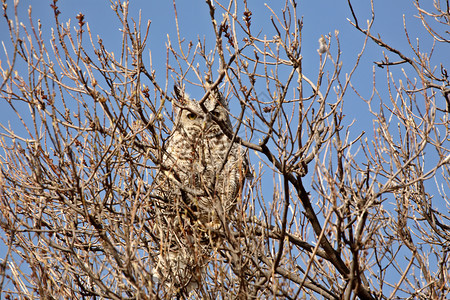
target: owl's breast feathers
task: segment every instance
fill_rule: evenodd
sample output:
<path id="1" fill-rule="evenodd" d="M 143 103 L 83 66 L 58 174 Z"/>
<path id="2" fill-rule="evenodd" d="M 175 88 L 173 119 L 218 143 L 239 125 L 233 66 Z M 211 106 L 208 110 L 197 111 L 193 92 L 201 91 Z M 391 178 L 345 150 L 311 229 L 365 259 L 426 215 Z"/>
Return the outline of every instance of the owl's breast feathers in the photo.
<path id="1" fill-rule="evenodd" d="M 221 213 L 230 213 L 236 206 L 238 197 L 241 192 L 245 179 L 250 173 L 246 154 L 242 146 L 236 143 L 232 143 L 226 135 L 222 134 L 207 138 L 200 138 L 193 140 L 178 137 L 174 137 L 169 141 L 166 154 L 163 159 L 164 164 L 172 166 L 164 175 L 166 183 L 161 187 L 164 191 L 167 203 L 180 202 L 170 198 L 175 198 L 187 194 L 186 200 L 188 205 L 194 205 L 193 210 L 198 212 L 210 215 L 212 210 L 217 210 L 219 204 Z"/>
<path id="2" fill-rule="evenodd" d="M 177 101 L 174 110 L 176 116 L 171 135 L 163 147 L 160 170 L 153 183 L 154 190 L 153 229 L 159 255 L 153 274 L 171 290 L 183 289 L 187 291 L 195 288 L 195 283 L 200 283 L 205 275 L 203 270 L 209 261 L 213 241 L 216 246 L 221 240 L 222 234 L 217 234 L 216 230 L 228 226 L 230 218 L 237 205 L 246 177 L 250 174 L 246 151 L 241 145 L 232 142 L 222 131 L 223 125 L 232 131 L 228 106 L 224 98 L 216 87 L 201 108 L 198 102 L 188 97 L 181 88 L 175 87 L 174 90 Z M 221 126 L 213 120 L 221 120 Z"/>

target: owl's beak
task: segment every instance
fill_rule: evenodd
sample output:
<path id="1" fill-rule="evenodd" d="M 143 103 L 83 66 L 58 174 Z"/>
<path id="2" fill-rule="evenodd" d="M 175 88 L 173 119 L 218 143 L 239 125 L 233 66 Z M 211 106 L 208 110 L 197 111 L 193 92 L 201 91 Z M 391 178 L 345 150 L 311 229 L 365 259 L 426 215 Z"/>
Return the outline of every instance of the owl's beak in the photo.
<path id="1" fill-rule="evenodd" d="M 202 131 L 206 131 L 208 128 L 208 124 L 210 124 L 209 116 L 205 116 L 202 123 Z"/>

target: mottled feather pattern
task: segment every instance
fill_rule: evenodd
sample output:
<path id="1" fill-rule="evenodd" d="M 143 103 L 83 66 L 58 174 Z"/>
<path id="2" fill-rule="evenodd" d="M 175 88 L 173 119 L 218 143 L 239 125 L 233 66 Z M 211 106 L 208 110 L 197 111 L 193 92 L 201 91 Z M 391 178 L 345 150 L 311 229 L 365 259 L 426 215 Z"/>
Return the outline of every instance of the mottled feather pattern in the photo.
<path id="1" fill-rule="evenodd" d="M 232 143 L 229 137 L 225 135 L 220 127 L 211 117 L 212 115 L 226 125 L 232 133 L 232 128 L 227 105 L 220 93 L 216 90 L 211 93 L 204 105 L 208 113 L 204 112 L 198 102 L 189 98 L 179 90 L 175 89 L 178 100 L 176 104 L 176 120 L 171 134 L 164 146 L 161 170 L 154 183 L 155 208 L 156 235 L 160 237 L 161 247 L 154 275 L 172 289 L 189 291 L 195 288 L 200 279 L 189 275 L 189 270 L 197 270 L 203 268 L 208 261 L 208 255 L 212 247 L 211 242 L 214 238 L 211 230 L 219 230 L 229 223 L 230 216 L 235 209 L 245 178 L 248 174 L 248 164 L 246 152 L 242 146 L 236 143 Z"/>

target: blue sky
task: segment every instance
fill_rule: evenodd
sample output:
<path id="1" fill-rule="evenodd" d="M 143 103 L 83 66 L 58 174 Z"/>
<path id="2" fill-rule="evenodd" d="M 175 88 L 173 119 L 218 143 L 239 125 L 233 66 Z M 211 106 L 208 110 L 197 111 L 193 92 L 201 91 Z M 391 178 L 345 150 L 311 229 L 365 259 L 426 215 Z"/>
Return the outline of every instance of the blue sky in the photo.
<path id="1" fill-rule="evenodd" d="M 343 74 L 350 71 L 363 44 L 364 36 L 350 25 L 347 18 L 353 19 L 347 1 L 323 0 L 321 1 L 298 1 L 298 17 L 303 17 L 303 65 L 305 73 L 310 78 L 316 78 L 319 63 L 318 40 L 321 35 L 334 34 L 335 30 L 339 31 L 343 65 Z M 412 53 L 406 39 L 403 27 L 403 14 L 407 24 L 411 40 L 415 41 L 420 37 L 421 49 L 429 49 L 432 45 L 431 40 L 423 28 L 419 19 L 415 18 L 416 12 L 412 1 L 375 0 L 376 17 L 372 33 L 379 33 L 385 42 L 407 54 Z M 153 67 L 160 75 L 164 86 L 167 34 L 173 42 L 177 40 L 172 1 L 160 1 L 130 0 L 130 17 L 138 20 L 140 11 L 144 28 L 147 20 L 151 20 L 150 33 L 146 48 L 151 51 Z M 120 52 L 122 34 L 119 30 L 121 26 L 110 6 L 110 2 L 105 0 L 59 0 L 58 5 L 61 12 L 60 21 L 71 20 L 72 27 L 76 26 L 76 15 L 81 12 L 85 15 L 85 20 L 90 26 L 93 36 L 100 35 L 107 49 L 115 49 L 116 54 Z M 176 1 L 181 35 L 188 41 L 205 37 L 210 48 L 213 47 L 214 39 L 209 16 L 209 10 L 204 1 L 181 1 Z M 370 41 L 352 83 L 363 96 L 369 96 L 372 90 L 372 85 L 374 61 L 380 61 L 383 57 L 383 50 Z M 33 5 L 32 14 L 34 21 L 40 18 L 47 43 L 50 38 L 51 28 L 55 26 L 53 12 L 50 6 L 51 0 L 21 0 L 19 6 L 19 20 L 29 26 L 27 12 L 28 6 Z M 367 111 L 367 105 L 353 93 L 349 91 L 344 102 L 345 113 L 348 123 L 355 121 L 353 129 L 355 137 L 362 131 L 371 132 L 373 128 L 372 120 Z M 270 12 L 263 1 L 248 1 L 252 16 L 253 33 L 260 30 L 269 37 L 276 35 L 269 18 Z M 365 27 L 366 20 L 370 18 L 370 1 L 352 0 L 353 5 L 361 26 Z M 6 120 L 11 120 L 11 110 L 7 104 L 0 102 L 0 121 L 4 124 Z M 377 68 L 376 77 L 382 97 L 386 79 L 386 71 Z M 438 48 L 433 63 L 449 63 L 448 54 Z M 5 21 L 3 17 L 0 21 L 0 41 L 8 41 L 9 37 Z M 278 14 L 285 1 L 267 1 L 268 5 Z M 402 78 L 401 67 L 392 69 L 398 80 Z M 5 53 L 0 48 L 0 59 L 5 68 Z M 393 55 L 389 55 L 394 60 L 398 59 Z"/>
<path id="2" fill-rule="evenodd" d="M 298 1 L 298 17 L 303 17 L 303 40 L 302 49 L 304 69 L 310 78 L 315 78 L 319 61 L 316 50 L 318 46 L 318 39 L 321 35 L 334 34 L 335 30 L 339 31 L 343 65 L 343 73 L 350 71 L 362 46 L 364 37 L 351 26 L 347 19 L 352 17 L 346 1 L 321 0 L 323 1 Z M 412 53 L 407 43 L 403 28 L 403 14 L 405 16 L 412 40 L 420 36 L 422 49 L 431 48 L 431 42 L 418 19 L 414 17 L 416 11 L 411 1 L 392 1 L 382 0 L 375 3 L 376 17 L 372 31 L 380 34 L 386 42 L 408 54 Z M 165 65 L 167 34 L 176 42 L 176 31 L 172 1 L 154 1 L 132 0 L 130 4 L 130 16 L 137 21 L 141 12 L 143 28 L 148 20 L 151 20 L 150 34 L 147 49 L 152 51 L 153 66 L 160 74 L 165 74 Z M 71 20 L 72 27 L 76 26 L 76 15 L 80 12 L 85 15 L 85 21 L 89 24 L 94 37 L 100 35 L 107 49 L 117 49 L 117 54 L 120 50 L 121 40 L 120 24 L 110 6 L 110 1 L 98 1 L 82 0 L 75 1 L 59 0 L 58 7 L 61 12 L 60 20 Z M 187 41 L 205 37 L 211 48 L 214 40 L 210 40 L 213 34 L 210 22 L 208 8 L 204 1 L 176 1 L 181 34 Z M 49 0 L 31 1 L 21 0 L 19 6 L 19 19 L 28 26 L 28 8 L 31 4 L 33 20 L 41 19 L 44 34 L 49 42 L 51 29 L 55 24 L 53 13 Z M 370 41 L 358 70 L 358 78 L 353 82 L 363 96 L 368 96 L 371 91 L 373 62 L 382 59 L 382 50 Z M 253 13 L 252 24 L 255 33 L 258 28 L 269 37 L 275 34 L 269 19 L 270 12 L 263 1 L 249 1 L 249 6 Z M 371 14 L 369 1 L 352 1 L 360 23 L 364 25 Z M 366 110 L 366 104 L 358 99 L 345 102 L 352 107 L 346 111 L 348 117 L 357 120 L 361 110 Z M 268 1 L 267 3 L 276 13 L 280 12 L 284 1 Z M 8 31 L 1 29 L 0 41 L 9 40 Z M 0 111 L 0 118 L 4 120 L 9 114 L 6 108 Z M 436 62 L 444 60 L 445 54 L 437 52 Z M 380 81 L 385 79 L 385 72 L 379 70 Z M 5 19 L 1 19 L 0 28 L 6 29 Z M 0 50 L 0 59 L 4 62 L 4 52 Z M 372 123 L 364 123 L 364 127 L 371 128 Z M 12 2 L 8 9 L 12 9 Z M 397 68 L 393 72 L 401 70 Z"/>

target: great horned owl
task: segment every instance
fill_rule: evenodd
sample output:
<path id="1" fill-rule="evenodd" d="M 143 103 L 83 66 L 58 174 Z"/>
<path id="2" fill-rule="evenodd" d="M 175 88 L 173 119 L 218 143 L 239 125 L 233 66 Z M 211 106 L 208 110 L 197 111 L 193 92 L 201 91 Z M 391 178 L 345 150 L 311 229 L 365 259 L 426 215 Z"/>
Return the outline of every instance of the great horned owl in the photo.
<path id="1" fill-rule="evenodd" d="M 249 177 L 248 164 L 246 153 L 242 146 L 233 142 L 224 132 L 223 127 L 230 132 L 233 132 L 227 104 L 218 90 L 214 89 L 204 103 L 203 110 L 200 103 L 190 98 L 182 91 L 175 86 L 175 95 L 177 99 L 174 126 L 163 150 L 161 172 L 155 181 L 155 210 L 157 226 L 161 244 L 155 274 L 160 281 L 164 281 L 177 291 L 181 289 L 189 290 L 197 287 L 203 273 L 198 271 L 208 263 L 208 257 L 211 250 L 211 229 L 216 231 L 226 227 L 235 206 L 246 176 Z"/>

